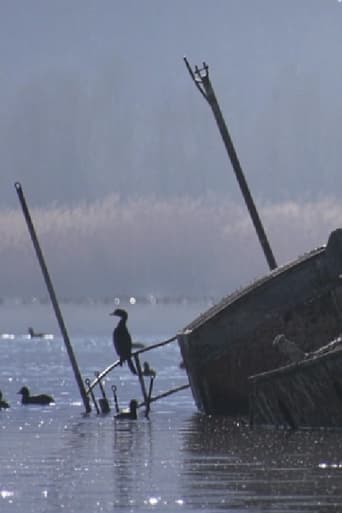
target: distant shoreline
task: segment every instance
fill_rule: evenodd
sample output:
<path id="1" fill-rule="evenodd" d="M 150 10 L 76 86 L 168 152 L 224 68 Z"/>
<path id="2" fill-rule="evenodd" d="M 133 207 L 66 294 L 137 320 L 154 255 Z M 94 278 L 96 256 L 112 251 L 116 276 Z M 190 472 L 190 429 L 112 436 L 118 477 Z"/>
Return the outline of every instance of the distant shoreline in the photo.
<path id="1" fill-rule="evenodd" d="M 91 305 L 136 305 L 178 305 L 204 304 L 209 305 L 213 304 L 221 298 L 210 296 L 197 297 L 177 296 L 156 296 L 150 295 L 144 296 L 123 294 L 110 297 L 95 298 L 89 297 L 63 297 L 59 298 L 59 302 L 63 304 L 80 305 L 84 306 Z M 18 305 L 22 306 L 45 305 L 50 305 L 50 299 L 47 297 L 24 297 L 20 298 L 16 297 L 5 297 L 0 299 L 0 305 L 7 306 L 5 305 L 12 306 Z"/>

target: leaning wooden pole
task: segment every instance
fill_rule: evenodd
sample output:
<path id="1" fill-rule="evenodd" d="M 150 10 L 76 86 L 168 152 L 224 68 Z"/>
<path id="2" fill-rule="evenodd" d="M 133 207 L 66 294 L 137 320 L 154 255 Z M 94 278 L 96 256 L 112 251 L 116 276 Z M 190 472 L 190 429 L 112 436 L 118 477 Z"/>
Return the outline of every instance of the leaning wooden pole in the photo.
<path id="1" fill-rule="evenodd" d="M 204 63 L 202 69 L 195 67 L 195 71 L 192 70 L 185 56 L 184 61 L 189 72 L 196 86 L 204 98 L 208 101 L 213 113 L 229 157 L 238 182 L 253 223 L 270 269 L 272 270 L 276 268 L 277 264 L 252 197 L 231 138 L 221 111 L 213 88 L 209 78 L 208 64 Z"/>
<path id="2" fill-rule="evenodd" d="M 57 299 L 53 286 L 44 258 L 35 230 L 30 214 L 24 195 L 20 182 L 16 182 L 15 187 L 22 209 L 32 241 L 41 269 L 50 297 L 55 313 L 64 341 L 66 348 L 80 392 L 86 412 L 88 414 L 91 410 L 89 401 L 78 366 L 73 350 L 68 334 Z"/>

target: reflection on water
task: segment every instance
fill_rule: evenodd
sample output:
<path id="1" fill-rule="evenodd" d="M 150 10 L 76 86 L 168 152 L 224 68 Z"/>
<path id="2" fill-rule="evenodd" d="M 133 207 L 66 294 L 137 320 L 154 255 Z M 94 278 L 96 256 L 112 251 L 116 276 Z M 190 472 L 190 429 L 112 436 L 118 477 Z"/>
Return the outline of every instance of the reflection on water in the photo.
<path id="1" fill-rule="evenodd" d="M 139 398 L 140 389 L 135 378 L 126 367 L 118 368 L 115 375 L 105 380 L 112 411 L 108 416 L 83 416 L 81 403 L 61 338 L 56 335 L 52 341 L 29 341 L 20 336 L 10 339 L 1 339 L 2 363 L 0 387 L 12 408 L 0 411 L 0 451 L 1 455 L 0 480 L 0 513 L 91 513 L 163 511 L 180 512 L 299 512 L 329 513 L 342 511 L 342 445 L 340 432 L 292 432 L 256 429 L 251 430 L 242 422 L 221 417 L 211 418 L 197 414 L 189 389 L 152 404 L 149 421 L 141 413 L 137 421 L 116 421 L 110 392 L 112 383 L 117 385 L 120 407 L 125 407 L 133 397 Z M 79 335 L 72 338 L 83 377 L 94 377 L 94 371 L 104 368 L 114 356 L 109 329 L 109 335 Z M 177 345 L 169 345 L 149 358 L 152 366 L 156 369 L 155 392 L 159 393 L 184 382 L 187 374 L 179 367 L 180 355 Z M 56 405 L 47 407 L 25 407 L 20 404 L 17 392 L 24 383 L 35 392 L 47 392 L 55 397 Z M 156 339 L 156 331 L 144 338 L 137 328 L 136 333 L 140 340 Z M 144 327 L 148 326 L 148 319 L 144 317 Z M 158 311 L 153 310 L 153 319 Z"/>
<path id="2" fill-rule="evenodd" d="M 141 416 L 138 421 L 115 421 L 111 415 L 85 418 L 69 411 L 65 414 L 46 408 L 36 411 L 18 408 L 14 415 L 4 412 L 1 442 L 2 457 L 0 503 L 2 511 L 46 513 L 64 511 L 70 512 L 149 511 L 155 506 L 158 511 L 214 511 L 325 512 L 340 511 L 342 507 L 342 466 L 341 437 L 339 432 L 295 432 L 255 430 L 226 418 L 208 418 L 194 412 L 187 414 L 185 408 L 191 409 L 191 397 L 186 394 L 180 400 L 180 408 L 170 411 L 165 405 L 155 406 L 149 421 Z"/>
<path id="3" fill-rule="evenodd" d="M 222 510 L 292 512 L 313 511 L 317 512 L 338 511 L 342 509 L 342 445 L 340 432 L 327 432 L 319 431 L 293 432 L 269 430 L 252 430 L 240 423 L 223 417 L 211 418 L 195 414 L 183 427 L 182 460 L 184 494 L 192 504 L 203 505 L 209 511 Z"/>
<path id="4" fill-rule="evenodd" d="M 340 433 L 304 432 L 290 434 L 282 431 L 252 431 L 247 427 L 224 418 L 207 418 L 197 414 L 177 416 L 156 412 L 151 420 L 141 419 L 136 422 L 130 421 L 119 422 L 110 417 L 95 418 L 76 421 L 51 437 L 57 424 L 51 420 L 45 436 L 38 438 L 34 432 L 38 428 L 29 422 L 23 427 L 34 446 L 34 453 L 18 469 L 24 490 L 22 495 L 15 487 L 4 490 L 4 499 L 22 506 L 25 497 L 26 511 L 56 512 L 67 508 L 71 512 L 77 512 L 82 505 L 83 511 L 98 511 L 125 510 L 129 506 L 134 511 L 145 511 L 154 506 L 166 511 L 184 510 L 213 512 L 217 511 L 324 512 L 339 511 L 342 505 L 341 488 L 341 450 Z"/>

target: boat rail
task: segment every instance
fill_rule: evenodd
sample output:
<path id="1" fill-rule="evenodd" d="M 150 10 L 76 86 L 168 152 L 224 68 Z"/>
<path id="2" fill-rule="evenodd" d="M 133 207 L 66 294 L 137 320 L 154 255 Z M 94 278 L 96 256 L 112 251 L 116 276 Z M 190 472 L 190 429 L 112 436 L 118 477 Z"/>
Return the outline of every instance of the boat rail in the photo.
<path id="1" fill-rule="evenodd" d="M 154 381 L 154 376 L 150 376 L 150 380 L 149 389 L 147 390 L 144 378 L 145 376 L 142 370 L 140 359 L 141 354 L 148 352 L 167 345 L 177 341 L 177 336 L 174 336 L 166 340 L 135 350 L 131 355 L 134 360 L 136 367 L 139 381 L 143 398 L 143 400 L 138 403 L 138 407 L 145 407 L 145 415 L 148 416 L 151 403 L 168 396 L 186 389 L 190 387 L 189 382 L 170 389 L 157 395 L 152 396 L 153 385 Z M 95 379 L 91 382 L 88 378 L 85 382 L 86 386 L 86 394 L 91 397 L 94 403 L 97 413 L 99 413 L 99 409 L 96 402 L 93 391 L 96 386 L 99 386 L 103 397 L 102 404 L 100 399 L 100 404 L 103 414 L 110 410 L 104 391 L 102 380 L 111 372 L 120 365 L 120 360 L 116 360 L 100 372 L 95 373 Z M 114 390 L 115 404 L 117 410 L 117 401 L 115 393 L 116 388 L 114 385 L 113 392 Z M 105 402 L 105 412 L 102 407 L 103 399 Z"/>

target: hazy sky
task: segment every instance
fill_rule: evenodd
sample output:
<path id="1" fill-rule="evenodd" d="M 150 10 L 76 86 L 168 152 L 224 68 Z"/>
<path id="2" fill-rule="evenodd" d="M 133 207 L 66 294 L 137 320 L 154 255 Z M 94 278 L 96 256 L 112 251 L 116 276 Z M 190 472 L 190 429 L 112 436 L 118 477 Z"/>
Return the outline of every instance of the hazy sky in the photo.
<path id="1" fill-rule="evenodd" d="M 210 110 L 189 79 L 182 60 L 185 54 L 193 64 L 209 63 L 210 75 L 247 178 L 280 263 L 326 240 L 330 230 L 342 224 L 340 203 L 341 179 L 342 67 L 339 60 L 342 46 L 342 4 L 336 0 L 135 0 L 57 0 L 0 0 L 0 139 L 1 171 L 0 246 L 2 295 L 39 294 L 43 289 L 12 183 L 20 180 L 41 232 L 46 253 L 61 294 L 110 294 L 118 292 L 188 294 L 224 293 L 267 270 Z"/>

